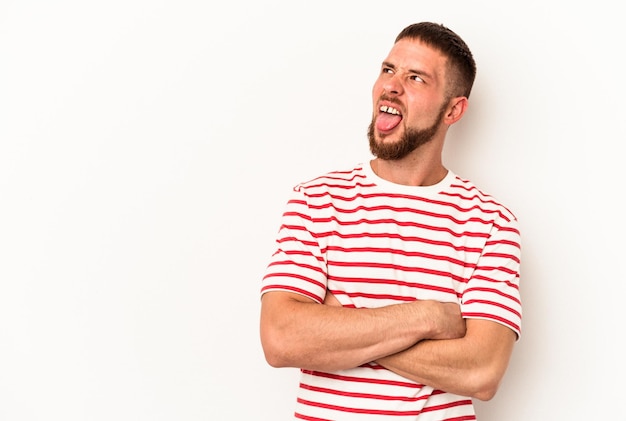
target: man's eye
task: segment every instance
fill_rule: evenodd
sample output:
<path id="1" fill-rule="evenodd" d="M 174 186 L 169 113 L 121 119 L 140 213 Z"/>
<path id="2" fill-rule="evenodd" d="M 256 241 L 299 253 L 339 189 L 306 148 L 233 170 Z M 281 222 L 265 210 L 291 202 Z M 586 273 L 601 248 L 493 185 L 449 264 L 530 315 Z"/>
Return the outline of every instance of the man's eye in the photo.
<path id="1" fill-rule="evenodd" d="M 393 72 L 394 71 L 390 68 L 383 68 L 382 71 L 382 73 L 388 73 L 388 74 Z"/>
<path id="2" fill-rule="evenodd" d="M 419 82 L 424 82 L 424 80 L 420 77 L 416 75 L 414 75 L 410 77 L 412 81 L 413 80 Z"/>

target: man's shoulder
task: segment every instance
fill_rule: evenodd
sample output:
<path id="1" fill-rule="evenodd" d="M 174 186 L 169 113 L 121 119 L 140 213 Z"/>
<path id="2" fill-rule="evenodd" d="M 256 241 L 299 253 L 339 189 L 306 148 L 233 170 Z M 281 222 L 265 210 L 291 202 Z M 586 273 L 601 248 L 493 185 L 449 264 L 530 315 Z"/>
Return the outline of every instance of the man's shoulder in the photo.
<path id="1" fill-rule="evenodd" d="M 450 186 L 450 193 L 456 196 L 465 203 L 467 204 L 471 203 L 481 209 L 492 212 L 495 211 L 508 219 L 517 219 L 510 208 L 497 198 L 482 188 L 479 187 L 470 180 L 461 177 L 455 174 L 454 180 Z"/>
<path id="2" fill-rule="evenodd" d="M 350 168 L 339 170 L 328 171 L 311 179 L 298 183 L 295 188 L 304 190 L 324 188 L 324 189 L 333 188 L 348 188 L 356 186 L 363 183 L 366 178 L 366 175 L 363 170 L 363 164 L 358 164 Z"/>

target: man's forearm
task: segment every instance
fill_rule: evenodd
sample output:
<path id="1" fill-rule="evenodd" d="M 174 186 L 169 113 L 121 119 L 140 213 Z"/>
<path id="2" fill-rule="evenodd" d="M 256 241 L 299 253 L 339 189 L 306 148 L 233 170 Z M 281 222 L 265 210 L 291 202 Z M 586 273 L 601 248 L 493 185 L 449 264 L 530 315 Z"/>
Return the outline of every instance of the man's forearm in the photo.
<path id="1" fill-rule="evenodd" d="M 467 332 L 464 338 L 445 340 L 425 340 L 401 352 L 376 360 L 379 364 L 400 375 L 414 381 L 444 391 L 487 401 L 494 396 L 507 367 L 515 340 L 515 333 L 508 328 L 497 323 L 484 320 L 467 320 Z"/>
<path id="2" fill-rule="evenodd" d="M 261 338 L 267 361 L 274 367 L 294 367 L 330 371 L 352 368 L 388 355 L 397 353 L 413 345 L 424 338 L 445 335 L 462 335 L 464 330 L 457 329 L 455 333 L 443 332 L 441 320 L 460 318 L 452 306 L 445 307 L 438 303 L 426 301 L 393 305 L 381 308 L 367 309 L 344 308 L 336 305 L 320 305 L 295 294 L 275 292 L 266 294 L 263 298 L 261 320 Z M 434 318 L 433 313 L 440 314 L 446 312 L 451 314 Z"/>

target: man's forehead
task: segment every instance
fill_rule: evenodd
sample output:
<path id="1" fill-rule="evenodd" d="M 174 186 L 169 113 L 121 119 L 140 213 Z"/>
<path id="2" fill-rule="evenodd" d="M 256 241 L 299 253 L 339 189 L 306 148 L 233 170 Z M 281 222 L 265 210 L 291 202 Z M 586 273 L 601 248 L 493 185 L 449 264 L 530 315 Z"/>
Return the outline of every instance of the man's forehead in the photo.
<path id="1" fill-rule="evenodd" d="M 409 67 L 414 66 L 427 67 L 433 69 L 445 66 L 446 58 L 443 53 L 417 39 L 402 39 L 395 43 L 392 47 L 385 61 L 392 63 L 396 66 Z"/>
<path id="2" fill-rule="evenodd" d="M 386 65 L 390 66 L 397 72 L 403 72 L 427 76 L 429 79 L 442 81 L 445 79 L 447 58 L 438 50 L 416 39 L 402 39 L 394 44 L 384 62 Z"/>

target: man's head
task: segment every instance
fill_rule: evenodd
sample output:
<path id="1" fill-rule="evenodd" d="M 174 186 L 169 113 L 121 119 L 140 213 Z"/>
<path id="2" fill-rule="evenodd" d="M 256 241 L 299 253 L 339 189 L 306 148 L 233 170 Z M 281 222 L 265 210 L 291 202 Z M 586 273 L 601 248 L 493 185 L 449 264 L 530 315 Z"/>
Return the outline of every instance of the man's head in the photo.
<path id="1" fill-rule="evenodd" d="M 459 120 L 467 107 L 467 100 L 475 78 L 476 68 L 472 55 L 466 44 L 453 32 L 441 25 L 428 22 L 424 22 L 411 25 L 402 30 L 397 37 L 389 54 L 382 64 L 381 72 L 373 87 L 374 115 L 368 131 L 371 152 L 380 159 L 397 160 L 404 158 L 419 147 L 439 138 L 441 146 L 448 126 Z"/>
<path id="2" fill-rule="evenodd" d="M 462 96 L 469 98 L 476 74 L 476 65 L 472 54 L 466 43 L 455 33 L 443 25 L 429 22 L 422 22 L 414 24 L 408 26 L 401 31 L 396 38 L 396 43 L 402 39 L 417 39 L 421 41 L 425 44 L 438 50 L 446 56 L 448 60 L 447 66 L 448 70 L 448 92 L 451 97 Z"/>

